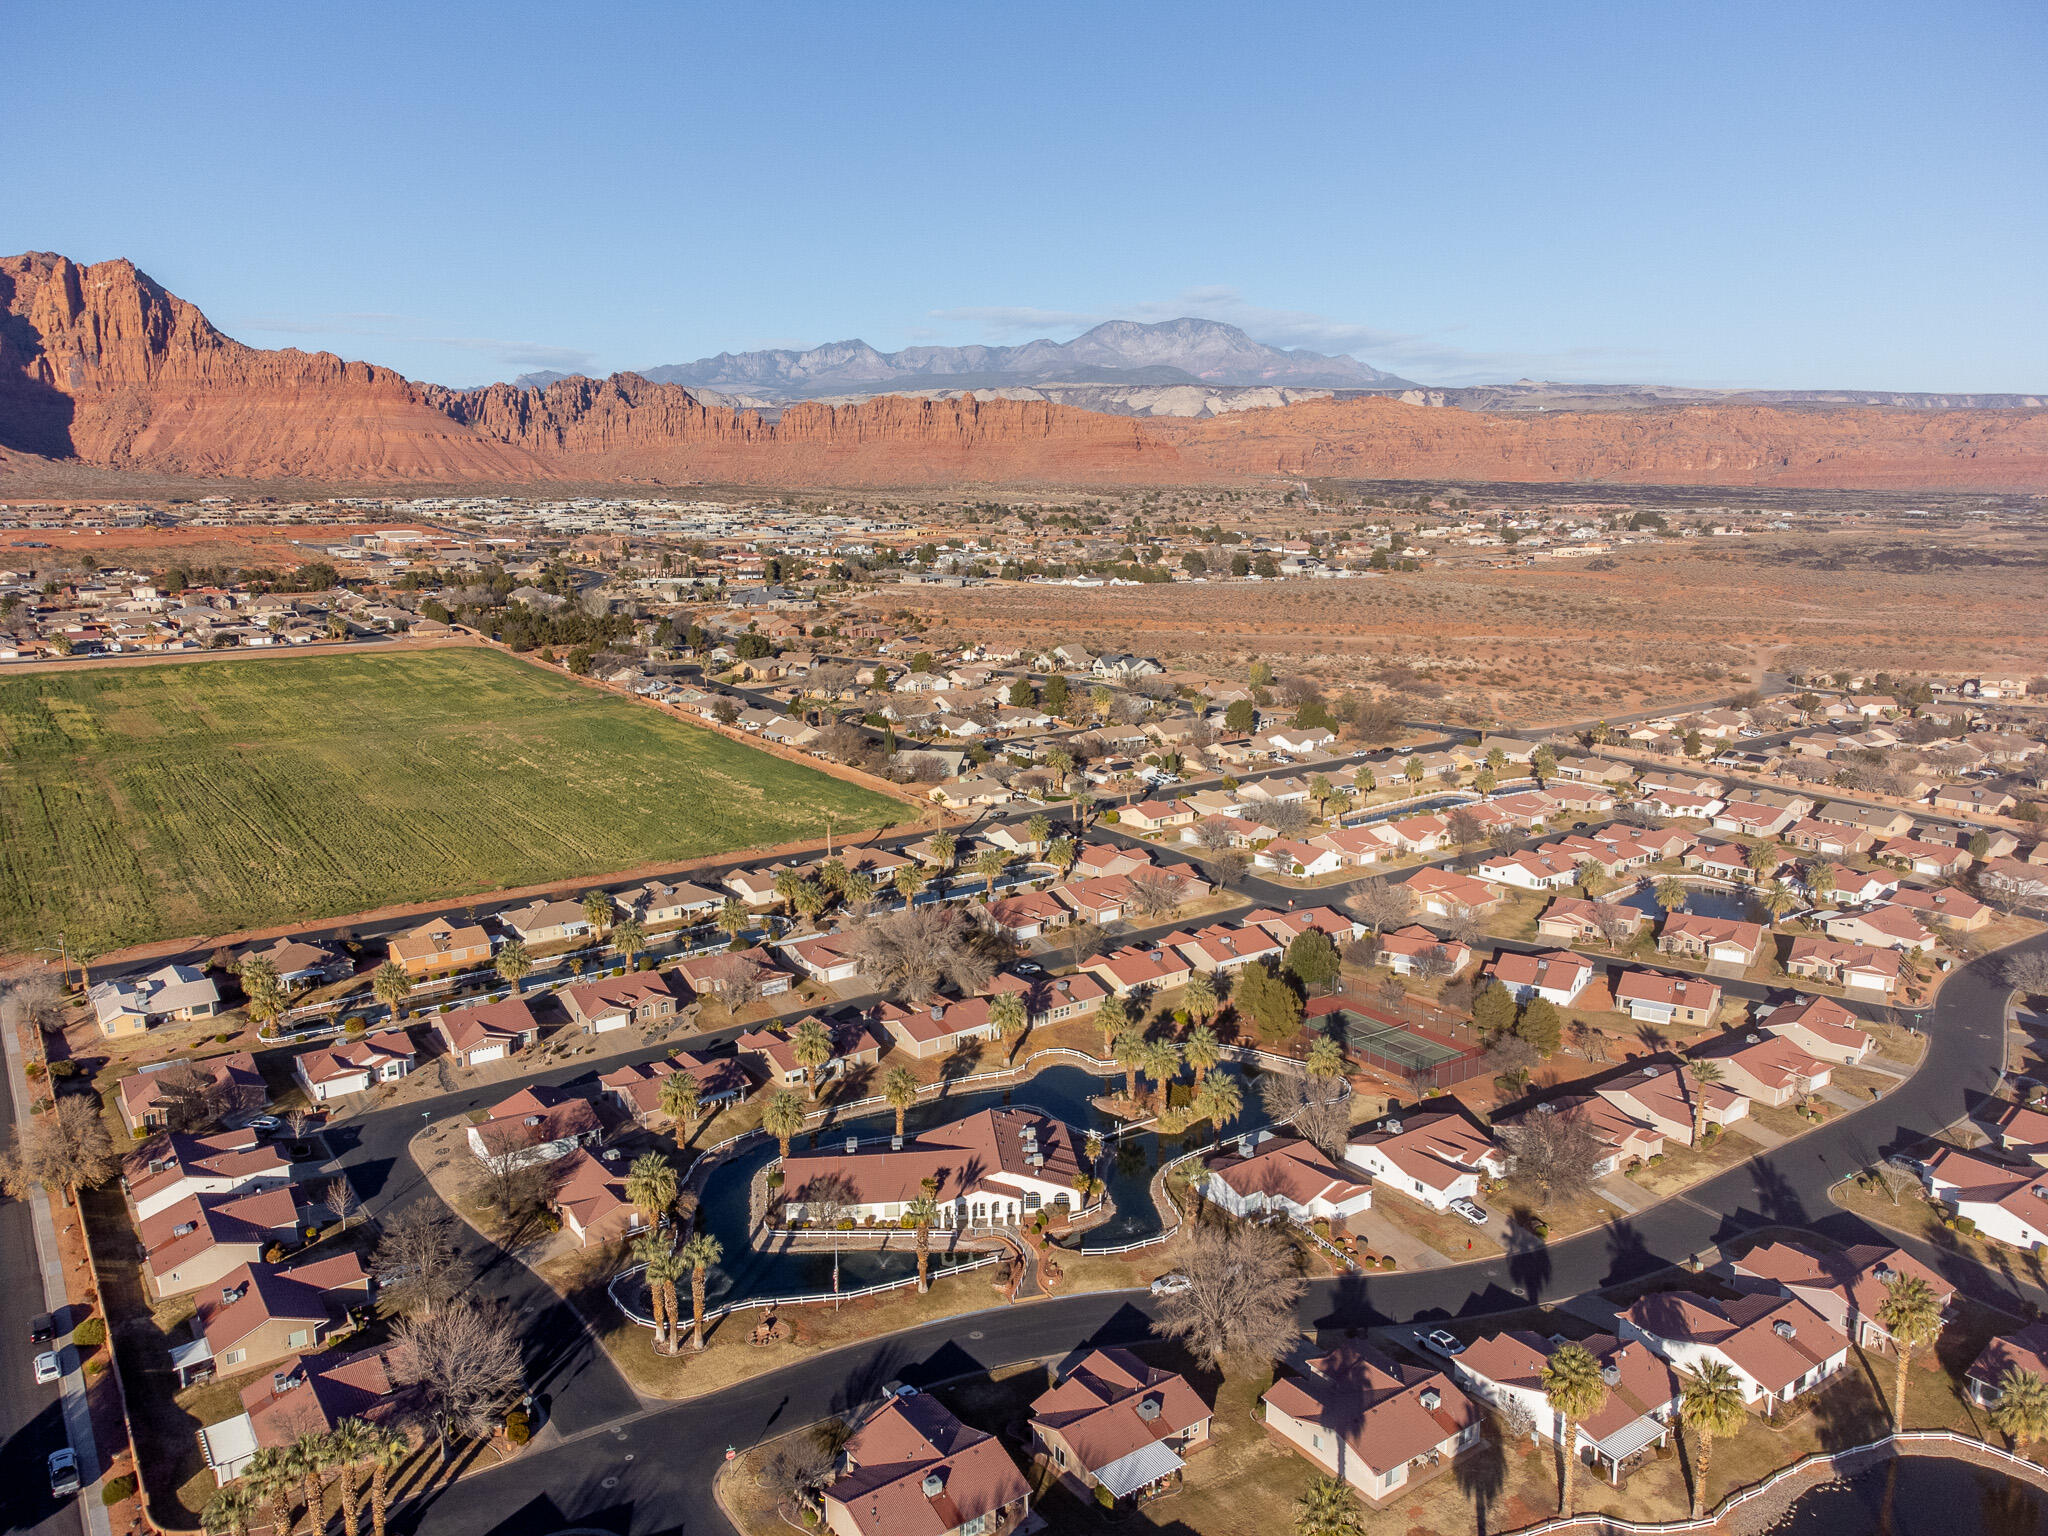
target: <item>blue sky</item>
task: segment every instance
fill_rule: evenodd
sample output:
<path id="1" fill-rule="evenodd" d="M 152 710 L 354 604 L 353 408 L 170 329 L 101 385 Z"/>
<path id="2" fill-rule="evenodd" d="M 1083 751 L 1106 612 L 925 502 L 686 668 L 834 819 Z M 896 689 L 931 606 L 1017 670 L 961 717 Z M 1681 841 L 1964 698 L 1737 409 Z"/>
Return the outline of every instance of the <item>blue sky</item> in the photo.
<path id="1" fill-rule="evenodd" d="M 1072 336 L 1097 319 L 1211 315 L 1273 343 L 1342 352 L 1432 383 L 1539 377 L 1781 387 L 2048 391 L 2048 6 L 2019 3 L 1373 5 L 733 5 L 352 3 L 174 6 L 110 3 L 11 9 L 0 249 L 53 249 L 86 261 L 125 255 L 249 344 L 330 349 L 457 385 L 548 367 L 596 372 L 859 335 L 877 346 Z"/>

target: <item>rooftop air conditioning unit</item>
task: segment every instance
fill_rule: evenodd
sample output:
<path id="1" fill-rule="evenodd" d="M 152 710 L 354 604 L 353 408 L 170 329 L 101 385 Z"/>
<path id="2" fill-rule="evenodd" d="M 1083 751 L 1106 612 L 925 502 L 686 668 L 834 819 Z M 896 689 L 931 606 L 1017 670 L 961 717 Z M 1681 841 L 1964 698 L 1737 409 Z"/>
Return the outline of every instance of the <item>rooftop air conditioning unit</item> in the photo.
<path id="1" fill-rule="evenodd" d="M 903 1145 L 903 1137 L 896 1135 L 892 1135 L 891 1140 L 891 1150 L 901 1152 Z"/>
<path id="2" fill-rule="evenodd" d="M 922 1491 L 927 1498 L 938 1498 L 943 1490 L 943 1479 L 937 1472 L 925 1474 L 921 1484 Z"/>
<path id="3" fill-rule="evenodd" d="M 1425 1410 L 1434 1411 L 1440 1407 L 1442 1399 L 1440 1391 L 1432 1386 L 1424 1389 L 1419 1395 L 1419 1403 Z"/>
<path id="4" fill-rule="evenodd" d="M 1136 1406 L 1136 1411 L 1141 1420 L 1149 1423 L 1157 1419 L 1161 1410 L 1161 1405 L 1158 1399 L 1151 1397 L 1147 1397 L 1140 1400 Z"/>
<path id="5" fill-rule="evenodd" d="M 1760 1043 L 1761 1035 L 1755 1031 L 1751 1031 L 1746 1034 L 1746 1041 L 1749 1043 Z"/>
<path id="6" fill-rule="evenodd" d="M 845 1152 L 850 1155 L 857 1152 L 858 1144 L 858 1137 L 850 1135 L 846 1138 L 845 1145 Z"/>
<path id="7" fill-rule="evenodd" d="M 1782 1338 L 1789 1339 L 1794 1337 L 1796 1333 L 1795 1326 L 1789 1321 L 1781 1319 L 1773 1323 L 1773 1332 Z"/>
<path id="8" fill-rule="evenodd" d="M 1611 1360 L 1602 1364 L 1601 1370 L 1602 1378 L 1610 1387 L 1619 1385 L 1622 1373 L 1619 1364 Z"/>
<path id="9" fill-rule="evenodd" d="M 532 1127 L 536 1127 L 542 1124 L 542 1117 L 538 1115 L 530 1115 L 525 1117 L 523 1123 L 528 1126 Z"/>
<path id="10" fill-rule="evenodd" d="M 1390 1134 L 1400 1134 L 1403 1128 L 1401 1121 L 1397 1118 L 1387 1120 L 1384 1124 L 1385 1131 Z"/>

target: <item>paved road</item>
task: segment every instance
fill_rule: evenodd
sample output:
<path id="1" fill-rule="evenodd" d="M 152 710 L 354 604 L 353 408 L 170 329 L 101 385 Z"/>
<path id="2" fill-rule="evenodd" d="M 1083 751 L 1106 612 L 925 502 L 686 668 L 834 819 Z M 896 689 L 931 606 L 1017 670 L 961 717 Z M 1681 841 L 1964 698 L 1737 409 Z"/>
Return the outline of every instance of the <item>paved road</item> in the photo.
<path id="1" fill-rule="evenodd" d="M 804 1362 L 697 1401 L 653 1409 L 616 1424 L 569 1429 L 565 1442 L 463 1483 L 455 1494 L 399 1512 L 395 1528 L 428 1536 L 542 1536 L 571 1527 L 620 1533 L 721 1533 L 729 1529 L 709 1490 L 725 1451 L 859 1405 L 890 1379 L 919 1383 L 1098 1343 L 1131 1341 L 1147 1329 L 1149 1302 L 1137 1293 L 1062 1298 L 948 1320 Z M 1869 1234 L 1826 1198 L 1831 1185 L 1859 1167 L 1948 1123 L 1996 1086 L 2002 1065 L 2005 989 L 1994 958 L 1976 962 L 1950 978 L 1933 1013 L 1927 1062 L 1912 1080 L 1881 1100 L 1635 1216 L 1573 1239 L 1451 1269 L 1318 1281 L 1300 1307 L 1303 1323 L 1320 1328 L 1370 1327 L 1495 1312 L 1538 1301 L 1553 1303 L 1653 1272 L 1762 1226 L 1805 1225 L 1844 1239 Z M 1985 1273 L 1923 1244 L 1919 1256 L 1979 1295 L 1999 1290 Z M 2047 936 L 2027 947 L 2048 949 Z"/>

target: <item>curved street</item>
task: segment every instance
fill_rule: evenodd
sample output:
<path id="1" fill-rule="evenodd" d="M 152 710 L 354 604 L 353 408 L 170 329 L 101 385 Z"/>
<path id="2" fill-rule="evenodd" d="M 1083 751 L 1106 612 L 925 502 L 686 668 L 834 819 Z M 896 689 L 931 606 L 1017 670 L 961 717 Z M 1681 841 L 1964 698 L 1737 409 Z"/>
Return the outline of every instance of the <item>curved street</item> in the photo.
<path id="1" fill-rule="evenodd" d="M 629 1536 L 727 1531 L 711 1487 L 725 1452 L 856 1407 L 889 1381 L 931 1382 L 1087 1345 L 1136 1340 L 1150 1327 L 1149 1300 L 1142 1292 L 1086 1294 L 968 1314 L 828 1354 L 697 1400 L 609 1415 L 603 1410 L 632 1396 L 564 1307 L 543 1321 L 557 1355 L 544 1366 L 560 1440 L 394 1514 L 394 1528 L 437 1536 L 543 1536 L 568 1529 L 597 1529 Z M 1448 1269 L 1316 1281 L 1300 1306 L 1306 1328 L 1359 1328 L 1555 1303 L 1650 1273 L 1756 1229 L 1780 1224 L 1808 1227 L 1847 1241 L 1869 1231 L 1827 1199 L 1830 1186 L 1856 1169 L 1955 1120 L 1997 1085 L 2003 1065 L 2006 988 L 1998 972 L 2010 950 L 1978 960 L 1949 977 L 1931 1014 L 1929 1051 L 1918 1073 L 1884 1098 L 1628 1219 L 1570 1239 Z M 1974 1294 L 1996 1298 L 2002 1289 L 1995 1277 L 1924 1244 L 1904 1244 Z M 2017 948 L 2048 949 L 2046 934 Z"/>

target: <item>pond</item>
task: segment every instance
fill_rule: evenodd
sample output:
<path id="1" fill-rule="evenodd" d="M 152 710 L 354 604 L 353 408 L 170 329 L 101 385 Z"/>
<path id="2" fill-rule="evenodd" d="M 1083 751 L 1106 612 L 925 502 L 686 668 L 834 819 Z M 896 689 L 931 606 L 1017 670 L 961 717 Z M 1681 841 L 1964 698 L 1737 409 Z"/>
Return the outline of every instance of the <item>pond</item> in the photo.
<path id="1" fill-rule="evenodd" d="M 1162 1223 L 1148 1186 L 1161 1161 L 1210 1139 L 1207 1126 L 1197 1125 L 1190 1140 L 1138 1130 L 1116 1141 L 1117 1119 L 1095 1108 L 1090 1099 L 1117 1083 L 1074 1066 L 1054 1066 L 1010 1089 L 963 1093 L 921 1103 L 907 1117 L 906 1132 L 913 1137 L 920 1128 L 948 1122 L 1009 1102 L 1040 1109 L 1085 1133 L 1098 1130 L 1107 1144 L 1101 1171 L 1115 1209 L 1110 1220 L 1085 1234 L 1086 1247 L 1112 1246 L 1159 1233 Z M 720 1241 L 725 1259 L 708 1279 L 707 1308 L 754 1297 L 803 1295 L 833 1290 L 833 1252 L 763 1252 L 748 1242 L 749 1191 L 755 1175 L 779 1154 L 775 1142 L 766 1140 L 722 1164 L 708 1179 L 697 1222 Z M 839 1289 L 849 1292 L 916 1273 L 914 1233 L 905 1230 L 890 1249 L 848 1248 L 837 1255 Z M 893 1111 L 844 1117 L 818 1134 L 820 1146 L 846 1136 L 879 1137 L 893 1132 Z M 1224 1066 L 1242 1084 L 1244 1110 L 1230 1128 L 1234 1135 L 1268 1126 L 1252 1069 Z M 645 1289 L 629 1281 L 621 1286 L 621 1298 L 645 1313 Z M 935 1270 L 952 1262 L 934 1250 Z M 798 1138 L 792 1149 L 805 1150 L 808 1138 Z"/>
<path id="2" fill-rule="evenodd" d="M 1802 1495 L 1778 1521 L 1765 1528 L 1770 1536 L 1838 1536 L 1842 1533 L 1871 1533 L 1875 1536 L 2048 1536 L 2048 1493 L 1994 1470 L 1946 1458 L 1906 1457 L 1873 1465 Z"/>
<path id="3" fill-rule="evenodd" d="M 1424 800 L 1387 807 L 1343 819 L 1343 825 L 1351 828 L 1383 821 L 1427 814 L 1473 803 L 1476 797 L 1471 794 L 1446 794 Z"/>
<path id="4" fill-rule="evenodd" d="M 1747 890 L 1730 890 L 1687 882 L 1688 894 L 1684 910 L 1695 915 L 1713 918 L 1757 922 L 1766 920 Z M 1653 919 L 1662 918 L 1663 910 L 1656 900 L 1654 881 L 1641 882 L 1629 895 L 1619 898 L 1620 905 L 1649 914 Z"/>

